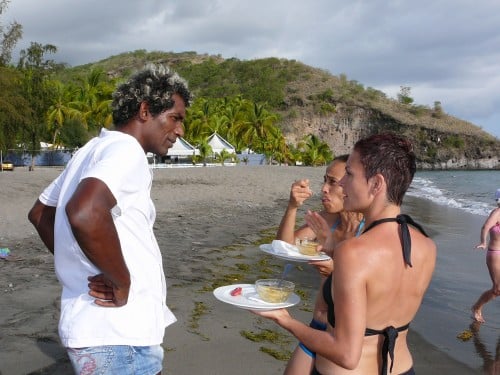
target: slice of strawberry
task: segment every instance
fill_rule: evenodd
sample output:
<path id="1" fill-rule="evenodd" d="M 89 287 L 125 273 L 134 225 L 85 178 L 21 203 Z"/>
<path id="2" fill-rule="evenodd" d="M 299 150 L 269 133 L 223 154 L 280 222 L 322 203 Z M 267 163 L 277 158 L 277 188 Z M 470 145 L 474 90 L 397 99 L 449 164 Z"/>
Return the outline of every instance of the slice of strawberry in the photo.
<path id="1" fill-rule="evenodd" d="M 242 294 L 242 289 L 241 287 L 237 287 L 230 292 L 231 296 L 237 296 Z"/>

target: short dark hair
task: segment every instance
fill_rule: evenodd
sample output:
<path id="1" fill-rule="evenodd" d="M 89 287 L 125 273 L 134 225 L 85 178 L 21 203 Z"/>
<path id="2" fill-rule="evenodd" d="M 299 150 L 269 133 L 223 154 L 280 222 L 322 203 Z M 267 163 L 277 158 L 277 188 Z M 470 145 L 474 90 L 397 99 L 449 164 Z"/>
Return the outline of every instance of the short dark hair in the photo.
<path id="1" fill-rule="evenodd" d="M 349 155 L 350 154 L 343 154 L 341 155 L 335 156 L 333 160 L 334 161 L 340 161 L 346 163 L 348 159 Z"/>
<path id="2" fill-rule="evenodd" d="M 112 95 L 113 99 L 112 104 L 112 113 L 114 125 L 119 127 L 125 124 L 138 114 L 141 103 L 146 102 L 152 115 L 156 116 L 174 106 L 174 101 L 171 97 L 175 94 L 180 95 L 184 101 L 186 108 L 191 104 L 192 96 L 188 88 L 186 81 L 166 66 L 150 64 L 145 68 L 131 76 L 128 81 L 119 85 Z"/>
<path id="3" fill-rule="evenodd" d="M 409 140 L 401 136 L 390 133 L 383 133 L 370 136 L 360 140 L 355 144 L 354 149 L 360 156 L 360 160 L 365 170 L 365 176 L 367 180 L 371 177 L 379 173 L 385 178 L 387 186 L 387 195 L 390 202 L 401 205 L 403 198 L 413 179 L 416 169 L 416 158 L 413 150 L 413 146 Z"/>

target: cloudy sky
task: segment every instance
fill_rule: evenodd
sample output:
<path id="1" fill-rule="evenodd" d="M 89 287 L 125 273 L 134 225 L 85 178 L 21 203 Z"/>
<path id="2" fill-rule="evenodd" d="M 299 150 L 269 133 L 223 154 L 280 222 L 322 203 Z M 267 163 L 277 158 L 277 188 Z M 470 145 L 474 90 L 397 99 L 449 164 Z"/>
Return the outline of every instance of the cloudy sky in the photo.
<path id="1" fill-rule="evenodd" d="M 73 66 L 93 62 L 124 52 L 136 50 L 179 52 L 192 51 L 243 60 L 267 57 L 295 59 L 311 66 L 324 69 L 335 75 L 345 73 L 349 79 L 385 92 L 389 97 L 395 97 L 402 86 L 410 87 L 415 103 L 430 106 L 439 100 L 447 113 L 472 122 L 500 139 L 500 1 L 496 0 L 312 0 L 308 1 L 290 0 L 80 0 L 11 0 L 7 10 L 0 19 L 4 27 L 13 20 L 23 25 L 24 35 L 16 50 L 27 48 L 31 42 L 50 43 L 59 47 L 55 59 Z"/>

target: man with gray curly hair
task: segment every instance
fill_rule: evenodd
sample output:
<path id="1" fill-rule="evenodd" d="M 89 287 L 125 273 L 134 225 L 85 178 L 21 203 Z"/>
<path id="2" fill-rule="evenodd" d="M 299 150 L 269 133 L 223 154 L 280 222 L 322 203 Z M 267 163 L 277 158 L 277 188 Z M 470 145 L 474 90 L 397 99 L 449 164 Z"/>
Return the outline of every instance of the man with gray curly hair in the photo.
<path id="1" fill-rule="evenodd" d="M 56 273 L 62 288 L 59 334 L 77 374 L 161 374 L 163 358 L 162 344 L 165 328 L 177 320 L 166 304 L 166 284 L 162 264 L 162 256 L 153 232 L 155 210 L 150 194 L 152 175 L 146 156 L 147 151 L 163 156 L 182 134 L 186 108 L 190 105 L 191 95 L 185 81 L 165 67 L 152 65 L 137 73 L 114 90 L 112 107 L 115 130 L 103 129 L 98 137 L 92 139 L 74 155 L 63 172 L 42 192 L 28 216 L 44 243 L 54 255 Z"/>
<path id="2" fill-rule="evenodd" d="M 191 102 L 191 95 L 187 87 L 185 80 L 175 73 L 170 73 L 168 68 L 161 65 L 149 65 L 146 69 L 135 74 L 131 79 L 117 87 L 113 94 L 112 110 L 114 125 L 118 128 L 130 121 L 140 110 L 141 103 L 145 102 L 148 103 L 149 111 L 153 116 L 157 116 L 162 112 L 173 107 L 174 103 L 173 94 L 179 95 L 188 107 Z"/>

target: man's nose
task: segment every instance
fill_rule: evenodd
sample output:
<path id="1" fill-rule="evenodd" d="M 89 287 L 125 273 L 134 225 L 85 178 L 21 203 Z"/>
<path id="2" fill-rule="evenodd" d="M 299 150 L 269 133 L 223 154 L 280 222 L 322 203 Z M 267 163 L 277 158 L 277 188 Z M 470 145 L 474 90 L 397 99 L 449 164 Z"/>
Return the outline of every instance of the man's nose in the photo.
<path id="1" fill-rule="evenodd" d="M 183 137 L 184 135 L 184 127 L 183 122 L 179 122 L 179 124 L 176 128 L 176 133 L 179 137 Z"/>

